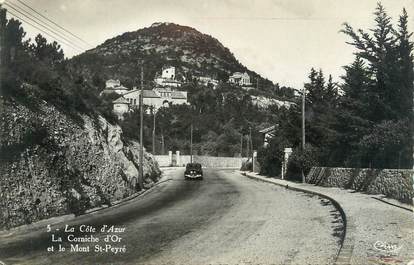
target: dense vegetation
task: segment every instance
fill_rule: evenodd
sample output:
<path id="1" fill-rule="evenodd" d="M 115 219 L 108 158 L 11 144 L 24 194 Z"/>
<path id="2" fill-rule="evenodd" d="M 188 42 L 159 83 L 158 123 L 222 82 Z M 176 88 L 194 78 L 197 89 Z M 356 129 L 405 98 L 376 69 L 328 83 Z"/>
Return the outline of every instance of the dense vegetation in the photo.
<path id="1" fill-rule="evenodd" d="M 275 84 L 243 66 L 226 47 L 217 40 L 192 28 L 171 23 L 162 23 L 157 26 L 153 26 L 132 32 L 128 32 L 108 40 L 97 47 L 71 59 L 70 63 L 79 75 L 83 76 L 91 84 L 102 89 L 105 81 L 110 78 L 120 79 L 121 83 L 128 87 L 139 86 L 140 82 L 139 67 L 142 63 L 144 70 L 144 80 L 145 89 L 151 89 L 155 86 L 152 81 L 163 66 L 170 65 L 175 66 L 177 79 L 185 83 L 180 89 L 188 92 L 190 105 L 172 106 L 158 110 L 155 119 L 154 149 L 156 154 L 165 154 L 169 150 L 179 150 L 184 153 L 190 153 L 190 127 L 193 126 L 193 152 L 198 154 L 231 156 L 238 155 L 242 152 L 244 157 L 251 153 L 252 147 L 256 149 L 263 143 L 258 130 L 276 122 L 274 113 L 277 108 L 272 106 L 263 108 L 256 107 L 251 96 L 258 96 L 293 101 L 294 97 L 293 89 Z M 123 121 L 119 121 L 125 135 L 131 138 L 139 139 L 139 111 L 128 113 Z M 144 146 L 149 150 L 153 149 L 154 114 L 148 107 L 144 116 Z M 249 72 L 254 89 L 244 90 L 238 86 L 227 84 L 228 76 L 236 71 Z M 197 84 L 197 76 L 207 76 L 218 79 L 220 83 L 217 89 Z M 109 104 L 117 95 L 108 95 L 102 98 Z"/>
<path id="2" fill-rule="evenodd" d="M 306 137 L 307 145 L 304 151 L 300 147 L 301 110 L 298 105 L 286 112 L 279 112 L 279 134 L 272 142 L 269 149 L 260 151 L 263 173 L 274 175 L 280 174 L 280 166 L 276 167 L 272 164 L 281 164 L 283 147 L 296 147 L 289 166 L 292 175 L 297 177 L 303 168 L 306 173 L 310 165 L 352 167 L 399 168 L 412 168 L 413 144 L 413 83 L 414 79 L 413 68 L 413 43 L 409 40 L 412 34 L 407 30 L 408 20 L 407 12 L 403 10 L 397 26 L 393 26 L 389 17 L 381 4 L 378 4 L 375 13 L 375 27 L 368 32 L 362 29 L 354 30 L 347 22 L 341 32 L 350 37 L 349 44 L 355 47 L 355 61 L 346 67 L 341 86 L 333 83 L 330 75 L 327 81 L 322 71 L 310 70 L 309 81 L 305 84 L 306 94 Z"/>
<path id="3" fill-rule="evenodd" d="M 250 155 L 252 148 L 257 149 L 262 143 L 262 139 L 258 129 L 268 126 L 276 121 L 274 113 L 277 108 L 273 106 L 266 109 L 261 109 L 254 105 L 249 94 L 239 87 L 226 84 L 222 84 L 216 89 L 192 83 L 185 86 L 189 93 L 189 105 L 173 105 L 159 109 L 155 114 L 155 126 L 156 130 L 155 141 L 155 153 L 165 153 L 169 150 L 179 150 L 186 154 L 190 153 L 191 124 L 193 128 L 193 154 L 231 156 L 238 155 L 242 152 L 243 156 Z M 139 111 L 126 115 L 124 120 L 120 122 L 125 134 L 130 137 L 139 138 Z M 148 108 L 144 117 L 144 146 L 152 151 L 152 131 L 154 127 L 154 118 L 152 110 Z M 250 129 L 253 131 L 250 139 Z"/>
<path id="4" fill-rule="evenodd" d="M 0 92 L 3 97 L 12 97 L 16 100 L 33 108 L 38 104 L 40 100 L 44 100 L 74 118 L 78 118 L 81 113 L 93 115 L 102 114 L 114 121 L 114 117 L 111 112 L 112 106 L 99 96 L 100 91 L 98 87 L 85 81 L 84 77 L 76 72 L 73 67 L 65 57 L 60 45 L 56 42 L 49 43 L 41 34 L 37 35 L 33 41 L 29 39 L 25 40 L 26 33 L 18 20 L 6 18 L 6 9 L 0 9 L 0 33 L 3 38 L 1 53 L 0 86 Z"/>

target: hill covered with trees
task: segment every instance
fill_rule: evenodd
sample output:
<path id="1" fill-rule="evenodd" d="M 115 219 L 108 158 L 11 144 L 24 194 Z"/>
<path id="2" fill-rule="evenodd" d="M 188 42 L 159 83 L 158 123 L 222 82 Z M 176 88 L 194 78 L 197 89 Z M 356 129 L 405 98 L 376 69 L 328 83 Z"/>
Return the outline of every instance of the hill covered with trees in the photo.
<path id="1" fill-rule="evenodd" d="M 263 143 L 258 130 L 274 122 L 274 113 L 285 100 L 290 105 L 295 98 L 293 89 L 275 84 L 244 66 L 235 58 L 233 54 L 216 39 L 193 28 L 170 23 L 155 23 L 149 27 L 132 32 L 128 32 L 108 40 L 95 48 L 75 57 L 70 60 L 71 71 L 82 77 L 93 88 L 92 92 L 103 88 L 105 79 L 119 79 L 123 85 L 131 88 L 140 85 L 139 69 L 142 64 L 144 71 L 144 80 L 145 90 L 154 88 L 153 78 L 166 66 L 175 66 L 176 76 L 184 85 L 178 89 L 187 91 L 190 105 L 162 108 L 155 114 L 151 111 L 147 111 L 144 118 L 144 145 L 148 150 L 152 150 L 154 124 L 156 128 L 154 146 L 156 153 L 165 153 L 169 150 L 180 150 L 185 153 L 190 153 L 190 128 L 192 123 L 194 131 L 194 152 L 199 154 L 232 156 L 241 152 L 248 154 L 247 146 L 256 148 Z M 123 121 L 119 121 L 126 136 L 139 139 L 139 113 L 135 111 L 128 114 Z M 253 84 L 249 90 L 227 82 L 230 75 L 237 71 L 248 73 Z M 220 82 L 216 88 L 196 82 L 200 76 L 214 78 Z M 115 95 L 101 97 L 102 104 L 100 108 L 109 116 L 109 107 Z M 253 133 L 251 138 L 249 133 L 251 129 Z"/>
<path id="2" fill-rule="evenodd" d="M 98 80 L 118 79 L 129 88 L 140 83 L 139 66 L 144 65 L 144 80 L 147 84 L 154 79 L 155 75 L 160 72 L 163 66 L 174 66 L 177 72 L 176 76 L 179 80 L 189 82 L 200 76 L 210 77 L 225 83 L 233 72 L 247 72 L 251 78 L 252 86 L 258 90 L 253 93 L 265 94 L 270 97 L 275 97 L 280 89 L 277 85 L 241 64 L 234 56 L 229 49 L 225 47 L 216 39 L 193 28 L 172 23 L 155 23 L 151 26 L 132 32 L 127 32 L 107 40 L 102 44 L 70 60 L 86 78 Z"/>

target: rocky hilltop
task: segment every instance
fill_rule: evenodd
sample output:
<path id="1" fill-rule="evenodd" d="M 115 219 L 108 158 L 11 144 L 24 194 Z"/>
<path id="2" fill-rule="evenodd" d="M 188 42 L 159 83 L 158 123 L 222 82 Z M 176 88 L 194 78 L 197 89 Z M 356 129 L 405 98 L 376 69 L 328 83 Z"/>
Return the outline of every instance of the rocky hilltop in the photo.
<path id="1" fill-rule="evenodd" d="M 20 103 L 11 98 L 0 97 L 0 156 L 1 160 L 0 173 L 0 229 L 8 228 L 55 216 L 71 213 L 82 214 L 88 209 L 104 205 L 109 205 L 113 202 L 131 195 L 138 191 L 137 182 L 139 159 L 139 144 L 133 141 L 129 141 L 123 138 L 121 128 L 117 125 L 110 124 L 102 117 L 93 118 L 86 115 L 80 115 L 76 118 L 66 114 L 44 101 L 31 107 Z M 144 162 L 145 188 L 149 187 L 160 178 L 160 171 L 156 162 L 149 154 L 145 153 Z"/>
<path id="2" fill-rule="evenodd" d="M 145 67 L 145 80 L 152 80 L 162 67 L 168 65 L 176 66 L 178 79 L 189 80 L 194 77 L 205 76 L 214 78 L 220 81 L 227 81 L 229 76 L 236 71 L 249 73 L 252 82 L 259 78 L 259 88 L 264 89 L 273 85 L 271 81 L 250 70 L 239 62 L 231 52 L 216 39 L 209 35 L 200 32 L 193 28 L 172 23 L 155 23 L 150 26 L 133 32 L 128 32 L 107 40 L 99 46 L 71 59 L 72 63 L 76 65 L 76 69 L 82 71 L 84 76 L 92 78 L 98 76 L 102 79 L 115 78 L 130 87 L 138 77 L 138 65 L 142 61 Z"/>

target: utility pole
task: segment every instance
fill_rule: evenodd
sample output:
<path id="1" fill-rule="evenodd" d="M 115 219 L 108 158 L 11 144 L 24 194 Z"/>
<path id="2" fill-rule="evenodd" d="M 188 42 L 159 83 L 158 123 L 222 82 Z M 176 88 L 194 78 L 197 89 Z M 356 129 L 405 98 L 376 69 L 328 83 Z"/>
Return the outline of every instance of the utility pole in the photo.
<path id="1" fill-rule="evenodd" d="M 139 166 L 139 176 L 138 180 L 139 186 L 142 191 L 143 188 L 143 158 L 144 154 L 143 139 L 143 89 L 143 84 L 144 84 L 143 80 L 144 76 L 143 69 L 143 62 L 141 62 L 141 77 L 140 84 L 141 84 L 139 101 L 140 107 L 140 147 Z"/>
<path id="2" fill-rule="evenodd" d="M 155 106 L 153 109 L 153 123 L 152 140 L 152 154 L 155 155 L 155 142 L 156 126 L 156 115 Z"/>
<path id="3" fill-rule="evenodd" d="M 246 140 L 246 154 L 247 160 L 249 160 L 250 154 L 250 146 L 249 135 L 247 135 Z"/>
<path id="4" fill-rule="evenodd" d="M 165 153 L 165 145 L 164 136 L 163 129 L 161 126 L 161 154 L 164 155 Z"/>
<path id="5" fill-rule="evenodd" d="M 303 88 L 302 99 L 302 153 L 306 152 L 305 151 L 305 104 L 306 90 L 307 89 Z M 303 168 L 303 163 L 302 166 L 302 183 L 304 183 L 306 182 L 304 173 Z"/>
<path id="6" fill-rule="evenodd" d="M 190 131 L 190 163 L 193 163 L 193 125 L 191 122 Z"/>
<path id="7" fill-rule="evenodd" d="M 240 155 L 242 159 L 243 156 L 243 133 L 241 133 L 241 137 L 240 148 Z"/>
<path id="8" fill-rule="evenodd" d="M 302 95 L 302 149 L 304 152 L 305 148 L 305 100 L 306 94 L 305 96 L 306 91 L 304 87 Z"/>
<path id="9" fill-rule="evenodd" d="M 252 166 L 253 164 L 253 151 L 252 136 L 252 129 L 253 128 L 249 127 L 249 137 L 250 153 L 249 155 L 252 159 Z"/>
<path id="10" fill-rule="evenodd" d="M 4 41 L 4 29 L 3 25 L 0 25 L 0 70 L 2 70 L 4 62 L 4 49 L 3 45 Z M 0 1 L 0 13 L 6 12 L 6 11 L 2 6 L 2 1 Z M 0 83 L 2 82 L 2 78 L 0 75 Z M 3 21 L 0 22 L 1 23 L 3 23 Z"/>

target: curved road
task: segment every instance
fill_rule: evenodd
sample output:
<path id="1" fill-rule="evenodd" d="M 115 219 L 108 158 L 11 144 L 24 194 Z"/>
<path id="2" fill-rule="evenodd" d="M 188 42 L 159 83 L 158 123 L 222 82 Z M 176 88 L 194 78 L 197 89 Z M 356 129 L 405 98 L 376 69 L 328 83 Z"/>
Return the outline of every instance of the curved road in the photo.
<path id="1" fill-rule="evenodd" d="M 191 264 L 332 264 L 339 247 L 342 224 L 339 214 L 327 200 L 318 197 L 296 192 L 280 187 L 251 180 L 231 170 L 218 170 L 206 169 L 204 181 L 187 181 L 183 179 L 183 170 L 166 171 L 172 179 L 155 187 L 145 195 L 117 206 L 79 217 L 71 221 L 52 226 L 56 240 L 60 235 L 63 240 L 61 244 L 65 248 L 65 252 L 58 252 L 58 242 L 51 243 L 51 232 L 47 233 L 46 226 L 29 232 L 20 229 L 14 234 L 0 236 L 0 260 L 5 264 L 42 264 L 157 264 Z M 66 224 L 78 231 L 81 224 L 100 229 L 104 225 L 114 225 L 122 230 L 118 233 L 112 232 L 71 233 L 63 231 Z M 76 238 L 92 237 L 99 239 L 99 243 L 80 243 L 77 252 L 71 252 L 71 245 L 66 241 L 69 234 Z M 122 238 L 119 243 L 104 243 L 107 234 L 116 235 Z M 95 244 L 104 248 L 106 244 L 117 249 L 95 253 Z M 47 247 L 54 244 L 54 252 L 46 252 Z"/>

